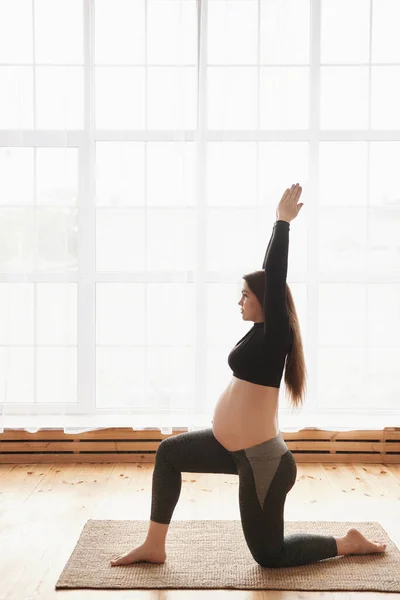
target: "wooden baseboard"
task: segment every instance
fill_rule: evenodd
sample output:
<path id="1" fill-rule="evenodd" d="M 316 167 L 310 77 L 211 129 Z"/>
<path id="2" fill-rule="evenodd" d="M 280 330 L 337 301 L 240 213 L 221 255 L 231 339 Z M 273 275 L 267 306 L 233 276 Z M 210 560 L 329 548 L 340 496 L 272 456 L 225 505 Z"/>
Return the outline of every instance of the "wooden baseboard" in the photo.
<path id="1" fill-rule="evenodd" d="M 174 430 L 171 435 L 162 435 L 160 431 L 155 429 L 135 431 L 130 428 L 109 428 L 78 434 L 67 434 L 61 429 L 42 430 L 32 433 L 22 430 L 6 430 L 0 436 L 0 463 L 83 463 L 87 462 L 98 463 L 128 462 L 153 463 L 158 446 L 163 439 L 182 433 L 185 429 Z M 297 462 L 330 462 L 394 463 L 400 463 L 400 428 L 389 427 L 379 430 L 359 430 L 342 432 L 321 430 L 312 428 L 294 432 L 281 432 Z"/>

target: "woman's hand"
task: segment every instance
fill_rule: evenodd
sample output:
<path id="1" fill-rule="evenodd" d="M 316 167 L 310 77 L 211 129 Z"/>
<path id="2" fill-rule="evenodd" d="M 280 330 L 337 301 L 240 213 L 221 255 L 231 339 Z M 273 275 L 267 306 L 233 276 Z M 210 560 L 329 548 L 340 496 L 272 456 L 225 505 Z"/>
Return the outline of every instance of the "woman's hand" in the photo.
<path id="1" fill-rule="evenodd" d="M 302 187 L 297 184 L 293 184 L 290 189 L 287 188 L 282 197 L 278 205 L 276 212 L 277 220 L 285 220 L 289 222 L 295 218 L 298 214 L 304 203 L 297 204 L 302 192 Z"/>

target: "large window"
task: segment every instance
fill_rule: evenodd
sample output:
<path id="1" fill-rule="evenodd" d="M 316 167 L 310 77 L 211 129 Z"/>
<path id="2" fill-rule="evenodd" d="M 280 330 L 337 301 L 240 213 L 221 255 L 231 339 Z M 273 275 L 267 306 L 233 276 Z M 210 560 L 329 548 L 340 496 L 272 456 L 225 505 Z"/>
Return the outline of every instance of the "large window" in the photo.
<path id="1" fill-rule="evenodd" d="M 162 427 L 209 426 L 214 405 L 232 377 L 226 356 L 253 323 L 242 323 L 238 305 L 243 274 L 260 269 L 282 192 L 294 182 L 302 183 L 304 209 L 291 226 L 288 277 L 299 317 L 308 372 L 308 397 L 301 414 L 292 414 L 282 393 L 280 429 L 314 426 L 328 428 L 372 428 L 398 425 L 400 389 L 400 190 L 397 166 L 400 162 L 400 50 L 398 42 L 400 4 L 395 0 L 1 0 L 0 5 L 0 427 Z"/>

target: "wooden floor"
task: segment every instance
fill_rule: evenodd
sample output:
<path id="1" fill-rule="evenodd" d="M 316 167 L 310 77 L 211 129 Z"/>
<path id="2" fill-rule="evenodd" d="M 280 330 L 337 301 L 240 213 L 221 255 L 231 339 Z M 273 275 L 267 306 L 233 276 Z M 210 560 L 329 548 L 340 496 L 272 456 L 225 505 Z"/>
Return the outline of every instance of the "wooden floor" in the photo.
<path id="1" fill-rule="evenodd" d="M 314 592 L 227 590 L 157 590 L 153 591 L 121 590 L 55 590 L 55 584 L 74 548 L 87 519 L 149 519 L 153 464 L 70 464 L 0 465 L 0 600 L 47 600 L 58 598 L 86 600 L 97 599 L 150 600 L 233 599 L 237 600 L 352 599 L 382 600 L 400 595 L 369 592 Z M 298 463 L 297 481 L 288 496 L 285 507 L 285 520 L 322 520 L 379 521 L 396 545 L 400 548 L 400 465 L 323 463 Z M 237 497 L 238 476 L 230 475 L 184 473 L 181 495 L 173 519 L 240 519 Z"/>

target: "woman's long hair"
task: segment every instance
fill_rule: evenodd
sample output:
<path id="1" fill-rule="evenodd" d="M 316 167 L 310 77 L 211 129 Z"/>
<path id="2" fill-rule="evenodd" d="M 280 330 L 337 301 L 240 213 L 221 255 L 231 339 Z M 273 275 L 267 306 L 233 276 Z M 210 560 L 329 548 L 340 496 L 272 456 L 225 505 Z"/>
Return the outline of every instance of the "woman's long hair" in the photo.
<path id="1" fill-rule="evenodd" d="M 284 379 L 286 386 L 286 393 L 289 397 L 289 402 L 293 408 L 299 408 L 303 403 L 305 398 L 307 370 L 305 363 L 304 355 L 299 322 L 292 294 L 287 282 L 286 285 L 286 302 L 289 318 L 289 323 L 293 333 L 293 345 L 286 358 L 285 366 Z M 243 276 L 250 289 L 256 296 L 260 303 L 261 307 L 263 307 L 264 296 L 265 292 L 265 272 L 263 270 L 253 272 Z"/>

